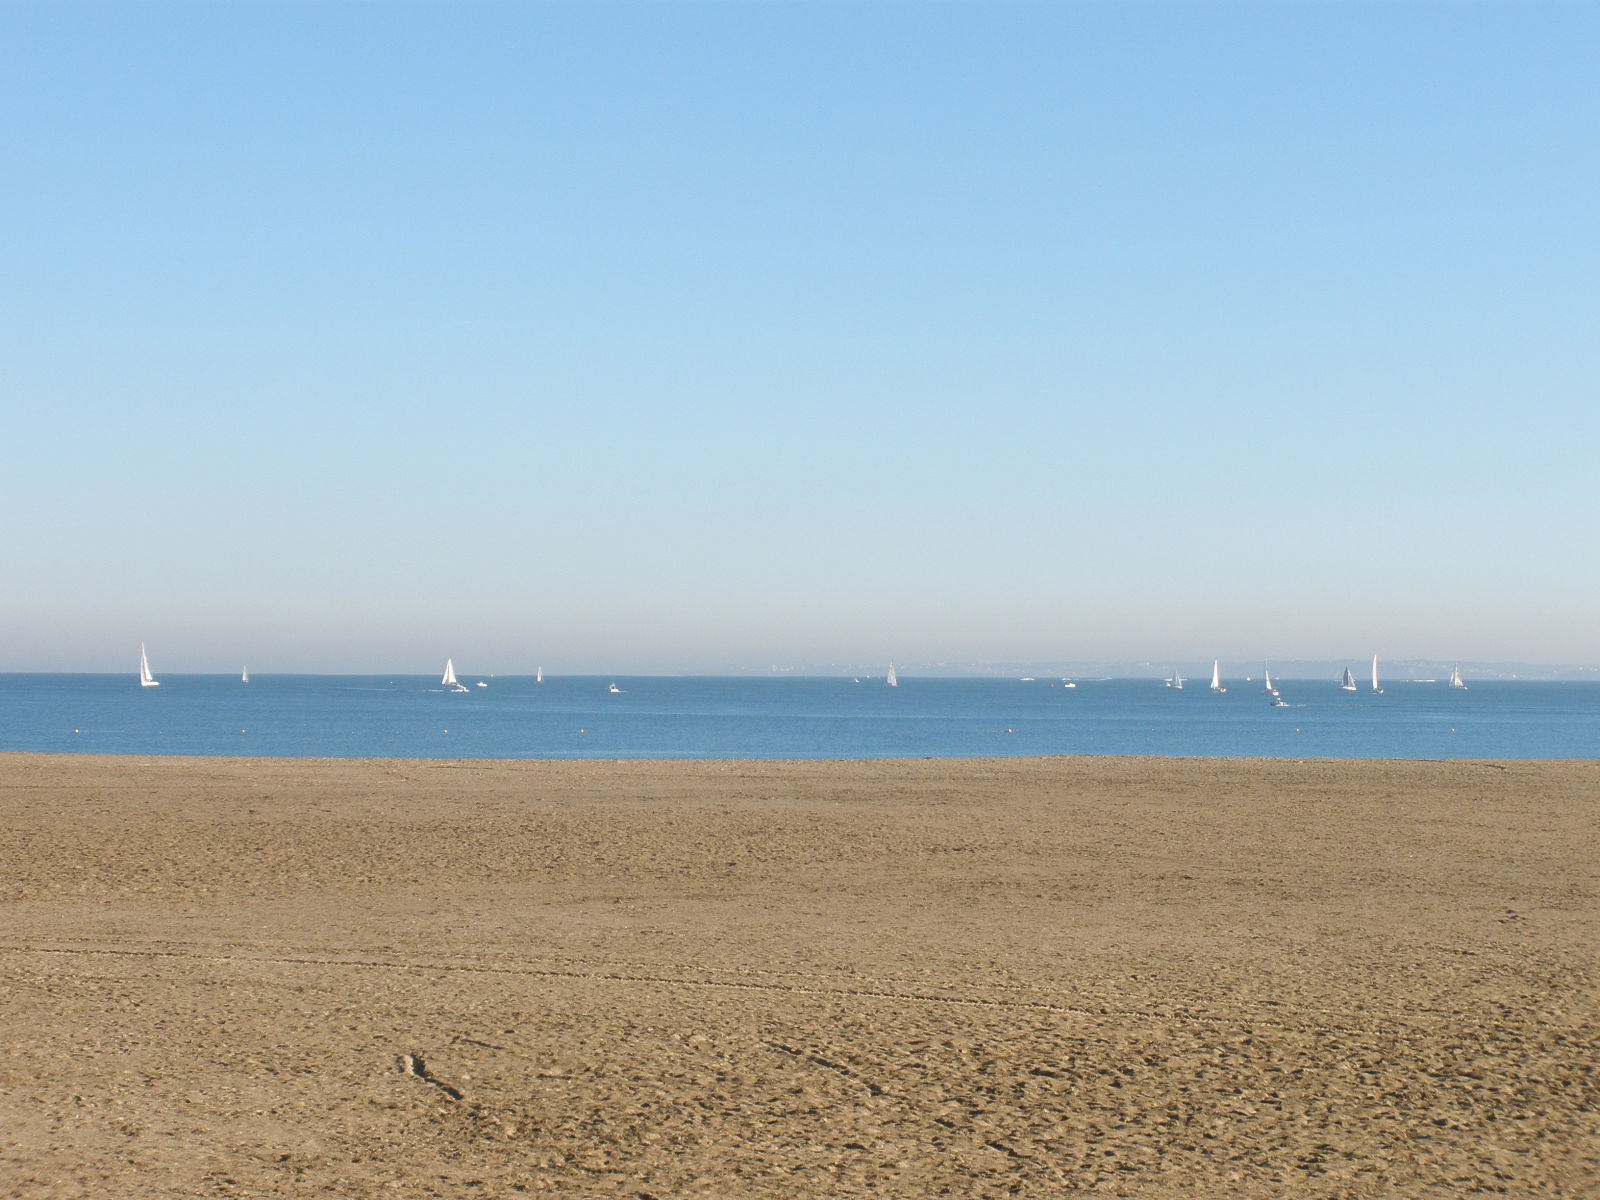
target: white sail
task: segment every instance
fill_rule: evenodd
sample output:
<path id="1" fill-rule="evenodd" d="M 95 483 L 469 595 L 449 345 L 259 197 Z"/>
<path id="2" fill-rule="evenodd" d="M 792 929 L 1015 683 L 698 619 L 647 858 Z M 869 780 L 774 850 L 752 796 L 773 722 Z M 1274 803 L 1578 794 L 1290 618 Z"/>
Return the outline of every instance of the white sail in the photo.
<path id="1" fill-rule="evenodd" d="M 446 689 L 465 693 L 468 689 L 459 682 L 453 668 L 453 659 L 447 659 L 441 684 Z"/>
<path id="2" fill-rule="evenodd" d="M 140 646 L 140 685 L 147 688 L 160 686 L 158 681 L 153 678 L 148 661 L 144 645 Z"/>
<path id="3" fill-rule="evenodd" d="M 1222 685 L 1220 675 L 1220 664 L 1219 660 L 1214 660 L 1213 673 L 1210 689 L 1215 693 L 1223 693 L 1227 690 Z"/>
<path id="4" fill-rule="evenodd" d="M 249 684 L 249 676 L 247 667 L 242 668 L 241 679 L 242 683 Z"/>
<path id="5" fill-rule="evenodd" d="M 893 663 L 891 662 L 888 667 L 886 679 L 886 686 L 893 687 L 898 687 L 897 677 Z"/>
<path id="6" fill-rule="evenodd" d="M 1449 684 L 1450 688 L 1465 690 L 1467 686 L 1462 677 L 1459 662 L 1454 667 L 1449 680 Z"/>
<path id="7" fill-rule="evenodd" d="M 542 684 L 544 680 L 542 666 L 537 667 L 535 683 Z"/>
<path id="8" fill-rule="evenodd" d="M 1357 691 L 1357 686 L 1350 671 L 1347 666 L 1344 670 L 1339 686 L 1341 690 L 1350 691 Z"/>
<path id="9" fill-rule="evenodd" d="M 1264 665 L 1264 692 L 1269 695 L 1275 697 L 1279 696 L 1279 691 L 1274 685 L 1270 675 L 1270 670 Z"/>
<path id="10" fill-rule="evenodd" d="M 1371 683 L 1371 690 L 1373 694 L 1381 694 L 1383 690 L 1380 685 L 1379 676 L 1378 656 L 1375 654 L 1372 660 Z"/>

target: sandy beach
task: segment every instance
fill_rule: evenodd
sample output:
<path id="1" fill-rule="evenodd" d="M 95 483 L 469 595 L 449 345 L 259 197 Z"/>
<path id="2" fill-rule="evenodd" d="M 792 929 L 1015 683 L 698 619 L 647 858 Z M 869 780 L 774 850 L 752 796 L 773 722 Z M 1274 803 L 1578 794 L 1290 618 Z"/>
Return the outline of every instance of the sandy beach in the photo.
<path id="1" fill-rule="evenodd" d="M 451 762 L 0 756 L 0 1194 L 17 1197 L 366 1196 L 872 1197 L 1323 1197 L 1596 1196 L 1600 1187 L 1600 763 L 1222 761 L 1083 758 L 825 763 Z"/>

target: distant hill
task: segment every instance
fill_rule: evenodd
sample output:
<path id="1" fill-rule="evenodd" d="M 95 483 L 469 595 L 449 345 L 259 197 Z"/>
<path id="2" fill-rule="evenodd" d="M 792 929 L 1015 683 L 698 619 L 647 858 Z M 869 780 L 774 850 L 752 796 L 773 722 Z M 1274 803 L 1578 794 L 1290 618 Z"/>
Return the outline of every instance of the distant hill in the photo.
<path id="1" fill-rule="evenodd" d="M 896 663 L 901 677 L 1008 678 L 1165 678 L 1175 669 L 1188 676 L 1210 675 L 1211 660 L 1098 661 L 1093 660 L 987 663 Z M 1266 663 L 1222 660 L 1224 679 L 1254 678 L 1260 675 L 1265 664 L 1278 679 L 1337 679 L 1347 665 L 1358 678 L 1365 680 L 1370 670 L 1370 656 L 1347 660 L 1270 660 Z M 1459 661 L 1466 680 L 1600 681 L 1600 666 Z M 1380 659 L 1380 672 L 1383 680 L 1447 680 L 1456 660 Z M 814 664 L 782 672 L 797 675 L 882 675 L 884 664 Z"/>

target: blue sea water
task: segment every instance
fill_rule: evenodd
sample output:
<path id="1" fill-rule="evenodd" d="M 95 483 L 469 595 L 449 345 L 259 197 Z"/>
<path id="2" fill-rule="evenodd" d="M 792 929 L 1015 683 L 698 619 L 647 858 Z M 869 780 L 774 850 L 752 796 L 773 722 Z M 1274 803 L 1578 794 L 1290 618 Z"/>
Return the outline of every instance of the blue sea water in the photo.
<path id="1" fill-rule="evenodd" d="M 1173 691 L 1156 679 L 1085 680 L 1070 690 L 1051 680 L 903 678 L 895 690 L 878 680 L 778 677 L 639 677 L 614 680 L 594 677 L 490 677 L 464 694 L 443 691 L 434 677 L 261 675 L 244 685 L 237 676 L 165 675 L 159 689 L 141 689 L 131 674 L 0 674 L 0 751 L 211 756 L 616 759 L 857 759 L 1085 754 L 1279 758 L 1548 759 L 1600 757 L 1600 683 L 1478 681 L 1462 692 L 1438 683 L 1386 682 L 1384 694 L 1344 693 L 1328 680 L 1278 680 L 1287 708 L 1270 707 L 1258 684 L 1236 682 L 1221 696 L 1200 685 Z"/>

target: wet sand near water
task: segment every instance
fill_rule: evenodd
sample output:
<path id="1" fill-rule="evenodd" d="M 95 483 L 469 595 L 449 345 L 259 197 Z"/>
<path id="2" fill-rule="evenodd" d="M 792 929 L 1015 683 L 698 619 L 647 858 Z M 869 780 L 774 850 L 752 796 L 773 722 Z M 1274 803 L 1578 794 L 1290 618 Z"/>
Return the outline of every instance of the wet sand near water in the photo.
<path id="1" fill-rule="evenodd" d="M 0 755 L 0 1196 L 794 1197 L 1413 1197 L 1600 1196 L 1600 763 L 1166 760 L 1090 758 L 860 762 L 489 762 L 270 760 Z"/>

